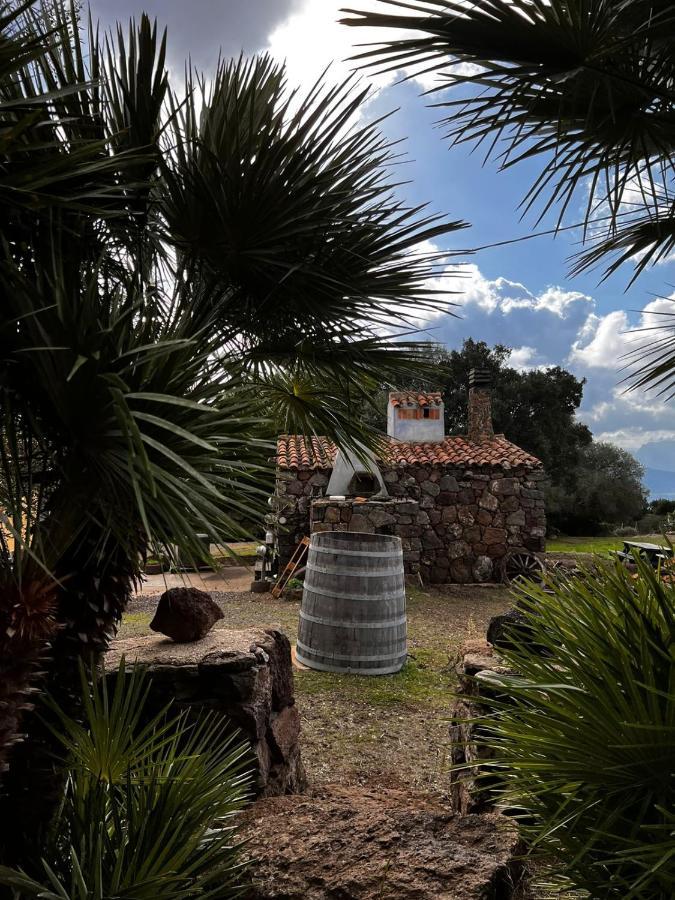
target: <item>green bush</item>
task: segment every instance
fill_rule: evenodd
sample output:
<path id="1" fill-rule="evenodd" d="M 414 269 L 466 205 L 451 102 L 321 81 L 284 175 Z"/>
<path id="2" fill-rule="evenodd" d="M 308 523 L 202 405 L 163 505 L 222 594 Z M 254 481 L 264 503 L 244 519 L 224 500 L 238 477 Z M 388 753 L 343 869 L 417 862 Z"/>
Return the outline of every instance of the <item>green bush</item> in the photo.
<path id="1" fill-rule="evenodd" d="M 555 576 L 542 587 L 526 585 L 518 601 L 532 630 L 532 644 L 519 643 L 514 634 L 515 649 L 503 651 L 508 663 L 523 677 L 499 677 L 497 687 L 505 693 L 493 700 L 487 739 L 498 761 L 487 777 L 497 780 L 497 794 L 519 820 L 532 854 L 545 858 L 558 874 L 593 898 L 672 900 L 675 890 L 675 587 L 662 581 L 649 565 L 638 560 L 638 574 L 632 577 L 619 562 L 600 562 L 577 577 Z"/>
<path id="2" fill-rule="evenodd" d="M 232 818 L 246 802 L 250 780 L 247 748 L 222 720 L 211 716 L 189 725 L 184 714 L 170 718 L 165 711 L 142 726 L 142 715 L 149 682 L 138 668 L 126 673 L 123 660 L 110 698 L 104 677 L 89 683 L 83 668 L 84 724 L 72 719 L 52 704 L 57 723 L 54 732 L 66 751 L 67 776 L 62 804 L 47 840 L 43 859 L 29 872 L 0 867 L 0 883 L 15 889 L 17 897 L 59 900 L 189 900 L 193 898 L 232 898 L 242 895 L 242 871 Z"/>
<path id="3" fill-rule="evenodd" d="M 619 537 L 626 537 L 637 536 L 638 532 L 638 529 L 632 526 L 621 526 L 613 529 L 613 535 Z"/>
<path id="4" fill-rule="evenodd" d="M 662 531 L 666 524 L 666 517 L 650 513 L 648 513 L 640 519 L 637 523 L 638 532 L 642 534 L 649 534 L 658 533 Z"/>

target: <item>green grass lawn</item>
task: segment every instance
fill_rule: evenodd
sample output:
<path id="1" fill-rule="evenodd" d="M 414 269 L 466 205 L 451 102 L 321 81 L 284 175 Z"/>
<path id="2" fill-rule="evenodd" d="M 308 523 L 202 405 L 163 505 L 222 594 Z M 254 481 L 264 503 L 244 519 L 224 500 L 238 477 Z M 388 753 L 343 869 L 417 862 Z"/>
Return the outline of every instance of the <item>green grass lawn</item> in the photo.
<path id="1" fill-rule="evenodd" d="M 585 553 L 606 553 L 610 551 L 622 550 L 624 542 L 624 538 L 612 537 L 587 537 L 579 536 L 567 537 L 561 536 L 555 539 L 547 541 L 546 549 L 550 552 Z M 650 534 L 625 538 L 629 541 L 637 541 L 661 544 L 666 543 L 661 535 Z"/>

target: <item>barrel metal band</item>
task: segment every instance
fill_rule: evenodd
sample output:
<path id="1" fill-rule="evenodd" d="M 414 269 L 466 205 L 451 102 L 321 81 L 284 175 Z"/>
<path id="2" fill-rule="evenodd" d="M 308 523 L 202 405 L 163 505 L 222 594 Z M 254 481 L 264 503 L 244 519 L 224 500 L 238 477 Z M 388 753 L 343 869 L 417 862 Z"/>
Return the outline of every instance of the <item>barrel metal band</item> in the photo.
<path id="1" fill-rule="evenodd" d="M 311 654 L 337 660 L 342 660 L 354 662 L 379 662 L 390 661 L 394 658 L 399 658 L 407 654 L 407 650 L 400 650 L 385 654 L 358 656 L 331 653 L 329 652 L 319 652 L 307 646 L 298 640 L 296 646 L 303 654 Z"/>
<path id="2" fill-rule="evenodd" d="M 316 587 L 312 584 L 305 581 L 305 590 L 314 594 L 326 597 L 343 600 L 351 600 L 361 602 L 403 600 L 404 596 L 404 589 L 403 585 L 396 591 L 383 593 L 375 595 L 355 595 L 354 592 L 342 592 L 330 590 L 326 590 Z"/>
<path id="3" fill-rule="evenodd" d="M 307 571 L 313 571 L 321 574 L 338 575 L 344 575 L 364 577 L 376 577 L 380 578 L 384 576 L 401 575 L 405 574 L 403 568 L 387 570 L 380 569 L 376 570 L 355 569 L 346 570 L 323 566 L 318 566 L 308 561 L 307 566 Z"/>
<path id="4" fill-rule="evenodd" d="M 394 664 L 390 664 L 383 666 L 367 667 L 363 666 L 355 667 L 341 665 L 337 663 L 333 664 L 321 662 L 315 659 L 304 658 L 301 653 L 296 650 L 296 660 L 303 665 L 316 670 L 340 674 L 369 675 L 381 675 L 394 674 L 400 671 L 406 660 L 407 654 L 400 657 Z"/>
<path id="5" fill-rule="evenodd" d="M 332 554 L 340 556 L 356 556 L 376 558 L 393 558 L 400 557 L 401 552 L 400 548 L 394 551 L 386 552 L 347 550 L 332 548 L 328 548 L 312 545 L 309 552 L 315 552 L 319 553 Z"/>
<path id="6" fill-rule="evenodd" d="M 407 620 L 405 615 L 395 619 L 375 621 L 368 621 L 364 622 L 351 620 L 338 620 L 315 616 L 306 613 L 300 610 L 300 618 L 306 621 L 322 625 L 358 629 L 380 629 L 394 626 L 405 625 Z"/>

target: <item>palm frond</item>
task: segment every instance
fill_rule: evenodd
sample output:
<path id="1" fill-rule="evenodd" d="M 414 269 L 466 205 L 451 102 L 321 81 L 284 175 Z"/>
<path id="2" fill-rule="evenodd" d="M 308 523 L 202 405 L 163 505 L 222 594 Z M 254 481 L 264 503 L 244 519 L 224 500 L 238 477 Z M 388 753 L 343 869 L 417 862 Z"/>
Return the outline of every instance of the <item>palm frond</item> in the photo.
<path id="1" fill-rule="evenodd" d="M 52 702 L 53 730 L 62 743 L 69 775 L 63 802 L 50 833 L 44 858 L 27 872 L 0 867 L 0 883 L 22 890 L 22 896 L 82 900 L 94 897 L 132 897 L 147 900 L 158 897 L 188 900 L 198 897 L 237 897 L 243 892 L 233 816 L 246 804 L 249 793 L 251 756 L 239 733 L 214 714 L 190 725 L 185 713 L 173 716 L 165 712 L 148 717 L 144 707 L 149 679 L 138 666 L 128 671 L 123 660 L 114 676 L 115 686 L 111 696 L 105 675 L 90 682 L 82 666 L 84 721 L 75 720 Z"/>
<path id="2" fill-rule="evenodd" d="M 544 168 L 524 200 L 526 210 L 541 199 L 541 216 L 554 210 L 559 226 L 575 195 L 591 186 L 586 215 L 601 198 L 610 212 L 610 230 L 620 212 L 623 198 L 634 182 L 643 183 L 646 202 L 656 205 L 660 173 L 672 171 L 675 142 L 675 101 L 672 41 L 675 34 L 675 13 L 671 5 L 643 1 L 573 0 L 479 0 L 469 5 L 451 0 L 380 0 L 381 4 L 407 10 L 405 15 L 345 10 L 352 16 L 343 20 L 347 25 L 404 29 L 408 34 L 364 51 L 356 57 L 363 65 L 384 65 L 394 69 L 436 62 L 439 73 L 438 90 L 462 84 L 468 89 L 462 98 L 439 99 L 433 106 L 451 111 L 443 120 L 452 142 L 471 142 L 499 160 L 502 168 L 541 156 Z"/>
<path id="3" fill-rule="evenodd" d="M 675 628 L 673 585 L 646 561 L 636 557 L 637 578 L 618 561 L 599 560 L 576 577 L 551 577 L 544 586 L 524 585 L 517 600 L 529 630 L 527 638 L 511 633 L 512 647 L 500 650 L 515 676 L 495 676 L 485 704 L 489 715 L 481 721 L 481 734 L 494 755 L 488 776 L 498 798 L 518 821 L 533 857 L 569 878 L 573 886 L 591 896 L 666 900 L 672 892 L 675 864 L 672 848 L 673 810 L 672 756 L 675 751 L 675 666 L 672 651 Z"/>
<path id="4" fill-rule="evenodd" d="M 362 124 L 356 118 L 369 93 L 353 80 L 332 87 L 323 79 L 303 95 L 285 88 L 283 68 L 264 55 L 254 60 L 222 63 L 208 92 L 189 80 L 184 107 L 176 114 L 173 140 L 175 148 L 165 176 L 164 216 L 183 266 L 191 272 L 197 260 L 204 278 L 221 289 L 216 300 L 212 289 L 209 302 L 219 302 L 223 331 L 247 336 L 255 342 L 269 337 L 318 334 L 356 322 L 404 322 L 406 313 L 450 308 L 446 298 L 437 297 L 429 282 L 442 268 L 437 253 L 417 252 L 422 244 L 463 226 L 406 206 L 392 196 L 394 185 L 386 173 L 395 160 L 393 147 L 380 135 L 377 124 Z"/>
<path id="5" fill-rule="evenodd" d="M 672 312 L 666 310 L 654 311 L 643 314 L 643 319 L 649 320 L 642 327 L 633 331 L 634 344 L 624 356 L 625 368 L 629 371 L 624 380 L 629 391 L 648 388 L 655 390 L 657 394 L 667 400 L 671 400 L 675 395 L 675 305 Z M 660 300 L 675 302 L 672 297 L 664 297 Z"/>

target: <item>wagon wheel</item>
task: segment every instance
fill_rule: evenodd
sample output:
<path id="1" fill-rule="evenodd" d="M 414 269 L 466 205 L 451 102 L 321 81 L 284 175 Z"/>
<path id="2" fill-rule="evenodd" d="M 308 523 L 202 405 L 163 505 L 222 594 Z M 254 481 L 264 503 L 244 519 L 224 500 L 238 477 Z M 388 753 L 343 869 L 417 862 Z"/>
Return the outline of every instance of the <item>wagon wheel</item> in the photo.
<path id="1" fill-rule="evenodd" d="M 502 575 L 504 583 L 511 584 L 526 580 L 541 582 L 544 571 L 544 566 L 540 558 L 536 554 L 523 550 L 521 551 L 513 551 L 504 558 L 502 564 Z"/>

